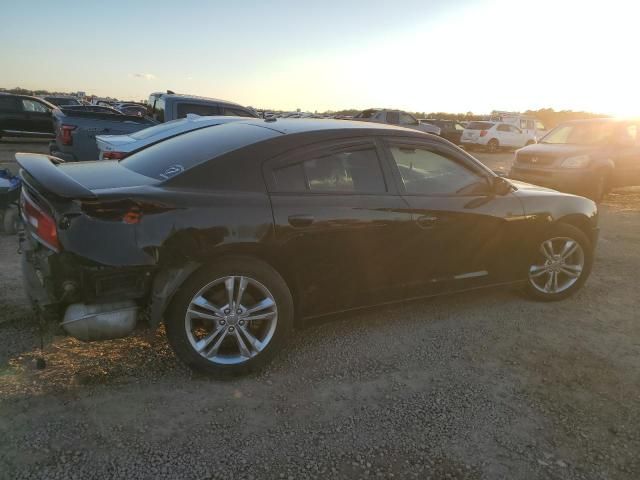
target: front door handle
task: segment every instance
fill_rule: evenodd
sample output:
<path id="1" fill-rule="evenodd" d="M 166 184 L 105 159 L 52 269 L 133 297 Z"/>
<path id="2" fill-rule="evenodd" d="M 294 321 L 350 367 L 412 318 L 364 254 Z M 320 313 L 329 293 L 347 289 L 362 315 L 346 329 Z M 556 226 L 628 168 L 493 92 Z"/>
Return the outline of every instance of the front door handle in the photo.
<path id="1" fill-rule="evenodd" d="M 315 219 L 312 215 L 300 214 L 302 215 L 292 215 L 288 217 L 289 224 L 294 227 L 308 227 L 314 223 Z"/>
<path id="2" fill-rule="evenodd" d="M 418 217 L 417 222 L 420 227 L 425 228 L 430 228 L 437 224 L 439 220 L 439 218 L 435 216 L 431 215 L 421 215 L 423 216 Z"/>

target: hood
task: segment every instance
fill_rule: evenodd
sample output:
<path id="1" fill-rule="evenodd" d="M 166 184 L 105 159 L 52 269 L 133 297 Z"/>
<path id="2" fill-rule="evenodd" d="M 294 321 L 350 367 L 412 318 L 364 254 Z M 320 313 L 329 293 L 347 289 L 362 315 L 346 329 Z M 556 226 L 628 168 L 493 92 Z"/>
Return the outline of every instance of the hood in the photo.
<path id="1" fill-rule="evenodd" d="M 545 193 L 566 195 L 555 190 L 548 188 L 520 181 L 509 179 L 509 182 L 517 188 L 517 192 L 522 192 L 526 194 L 535 193 Z"/>

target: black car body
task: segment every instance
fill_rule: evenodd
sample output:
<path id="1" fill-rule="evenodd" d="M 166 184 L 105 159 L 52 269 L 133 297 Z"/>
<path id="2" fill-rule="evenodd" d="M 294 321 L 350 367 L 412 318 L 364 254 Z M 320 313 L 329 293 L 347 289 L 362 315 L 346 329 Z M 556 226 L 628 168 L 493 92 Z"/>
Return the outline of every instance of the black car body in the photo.
<path id="1" fill-rule="evenodd" d="M 465 127 L 459 122 L 455 120 L 431 119 L 425 119 L 420 122 L 425 122 L 439 127 L 441 131 L 440 136 L 444 138 L 457 145 L 461 144 L 461 139 L 462 133 Z"/>
<path id="2" fill-rule="evenodd" d="M 604 118 L 568 122 L 558 126 L 542 138 L 539 143 L 518 150 L 509 176 L 511 178 L 589 197 L 597 201 L 611 188 L 627 186 L 640 185 L 640 121 L 609 119 Z"/>
<path id="3" fill-rule="evenodd" d="M 39 98 L 31 96 L 0 93 L 0 136 L 30 137 L 39 138 L 52 138 L 54 133 L 52 121 L 52 110 L 56 107 L 52 104 Z"/>
<path id="4" fill-rule="evenodd" d="M 523 184 L 512 184 L 496 175 L 460 149 L 434 136 L 398 127 L 333 120 L 268 120 L 248 119 L 190 132 L 151 146 L 124 160 L 65 164 L 44 155 L 17 154 L 24 185 L 22 203 L 27 232 L 23 248 L 23 267 L 30 297 L 39 310 L 69 311 L 73 304 L 98 305 L 127 299 L 149 309 L 151 326 L 174 316 L 176 298 L 201 276 L 238 258 L 246 259 L 239 269 L 245 273 L 253 261 L 276 273 L 255 278 L 280 278 L 291 296 L 295 317 L 301 319 L 364 306 L 493 285 L 526 282 L 533 251 L 537 253 L 540 236 L 561 224 L 574 229 L 589 255 L 597 239 L 597 210 L 590 200 Z M 88 340 L 113 337 L 84 331 L 79 337 Z M 223 322 L 243 322 L 225 309 Z M 289 312 L 284 293 L 279 315 Z"/>

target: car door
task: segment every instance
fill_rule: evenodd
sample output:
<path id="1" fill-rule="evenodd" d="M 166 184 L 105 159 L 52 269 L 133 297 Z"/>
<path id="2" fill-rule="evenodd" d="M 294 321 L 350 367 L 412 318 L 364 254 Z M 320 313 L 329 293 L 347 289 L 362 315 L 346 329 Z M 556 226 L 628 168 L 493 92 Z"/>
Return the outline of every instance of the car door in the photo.
<path id="1" fill-rule="evenodd" d="M 386 141 L 386 156 L 394 171 L 399 188 L 413 215 L 413 227 L 404 245 L 406 253 L 400 266 L 405 275 L 402 279 L 407 296 L 416 296 L 509 281 L 521 275 L 516 258 L 523 258 L 518 249 L 525 243 L 518 223 L 525 221 L 523 208 L 518 198 L 510 193 L 502 196 L 494 194 L 492 184 L 497 178 L 459 149 L 426 140 L 394 139 L 389 137 Z"/>
<path id="2" fill-rule="evenodd" d="M 52 111 L 45 103 L 29 98 L 21 98 L 20 101 L 24 117 L 24 130 L 22 131 L 47 135 L 53 134 Z"/>
<path id="3" fill-rule="evenodd" d="M 525 146 L 529 137 L 524 131 L 515 126 L 509 126 L 511 138 L 511 146 L 518 148 Z"/>
<path id="4" fill-rule="evenodd" d="M 513 134 L 511 128 L 511 126 L 507 124 L 501 123 L 496 126 L 495 131 L 496 136 L 499 142 L 500 146 L 509 147 L 513 146 L 514 142 Z"/>
<path id="5" fill-rule="evenodd" d="M 631 122 L 623 124 L 617 134 L 615 140 L 615 144 L 612 148 L 612 157 L 615 167 L 612 174 L 613 175 L 612 182 L 614 186 L 635 186 L 640 185 L 640 123 Z"/>
<path id="6" fill-rule="evenodd" d="M 13 131 L 16 132 L 22 132 L 26 118 L 26 116 L 21 107 L 16 97 L 9 95 L 0 95 L 0 131 L 9 133 Z"/>
<path id="7" fill-rule="evenodd" d="M 308 316 L 397 299 L 402 293 L 398 286 L 398 258 L 403 255 L 402 243 L 412 225 L 412 215 L 403 199 L 396 191 L 387 167 L 380 159 L 380 150 L 374 140 L 359 138 L 301 148 L 266 163 L 264 172 L 272 204 L 275 226 L 275 241 L 278 251 L 286 253 L 286 263 L 295 276 L 303 315 Z"/>

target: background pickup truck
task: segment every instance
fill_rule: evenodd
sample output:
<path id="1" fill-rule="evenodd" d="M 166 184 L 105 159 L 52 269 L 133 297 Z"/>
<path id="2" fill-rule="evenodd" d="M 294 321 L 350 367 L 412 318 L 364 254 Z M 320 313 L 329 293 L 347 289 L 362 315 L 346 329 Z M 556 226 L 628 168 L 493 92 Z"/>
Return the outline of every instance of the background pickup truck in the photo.
<path id="1" fill-rule="evenodd" d="M 61 106 L 53 110 L 53 126 L 55 134 L 55 141 L 50 144 L 50 150 L 51 154 L 65 161 L 81 161 L 98 160 L 99 153 L 96 141 L 96 135 L 119 135 L 131 133 L 148 127 L 158 123 L 152 119 L 135 115 L 125 115 L 113 108 L 100 106 Z"/>

